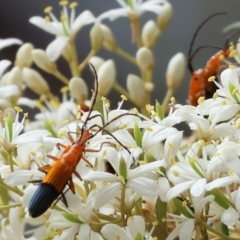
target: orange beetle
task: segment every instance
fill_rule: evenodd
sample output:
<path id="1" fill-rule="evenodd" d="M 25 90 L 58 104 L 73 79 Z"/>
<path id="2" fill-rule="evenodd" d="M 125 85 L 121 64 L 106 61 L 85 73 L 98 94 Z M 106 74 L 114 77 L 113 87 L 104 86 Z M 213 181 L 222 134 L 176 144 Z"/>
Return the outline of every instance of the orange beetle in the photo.
<path id="1" fill-rule="evenodd" d="M 65 146 L 65 145 L 59 143 L 56 145 L 60 148 L 61 146 L 64 150 L 60 157 L 50 156 L 47 157 L 57 162 L 52 166 L 47 165 L 39 168 L 39 170 L 46 173 L 46 175 L 42 181 L 35 180 L 29 182 L 40 182 L 39 186 L 30 201 L 28 208 L 30 216 L 34 218 L 41 215 L 50 207 L 53 202 L 61 196 L 64 203 L 67 207 L 67 202 L 64 195 L 63 191 L 66 185 L 68 185 L 71 191 L 75 194 L 75 190 L 72 179 L 72 174 L 75 174 L 81 181 L 81 177 L 75 169 L 82 158 L 88 165 L 92 167 L 92 165 L 83 155 L 84 152 L 98 152 L 102 149 L 102 144 L 99 150 L 90 149 L 86 149 L 86 145 L 88 140 L 92 138 L 101 131 L 105 131 L 110 135 L 126 150 L 130 153 L 130 151 L 118 140 L 110 133 L 104 129 L 114 121 L 124 116 L 129 115 L 137 116 L 141 119 L 138 115 L 131 113 L 125 113 L 114 118 L 102 127 L 100 127 L 97 125 L 91 126 L 100 128 L 93 134 L 87 128 L 87 122 L 91 119 L 97 116 L 102 117 L 99 115 L 97 115 L 90 117 L 91 113 L 96 102 L 98 91 L 98 83 L 97 74 L 94 67 L 90 64 L 94 71 L 96 83 L 96 88 L 91 107 L 87 115 L 87 117 L 82 127 L 80 136 L 70 145 Z M 70 134 L 69 135 L 70 140 L 72 140 Z"/>
<path id="2" fill-rule="evenodd" d="M 220 64 L 223 59 L 229 57 L 230 53 L 229 44 L 229 39 L 231 36 L 227 38 L 227 40 L 224 49 L 216 46 L 202 46 L 198 48 L 192 53 L 193 44 L 199 31 L 203 26 L 207 22 L 212 18 L 218 15 L 227 14 L 224 12 L 220 12 L 213 14 L 203 21 L 199 26 L 195 32 L 191 41 L 188 53 L 188 62 L 187 66 L 191 74 L 191 77 L 189 85 L 189 92 L 188 99 L 190 104 L 194 106 L 198 106 L 198 98 L 202 96 L 206 98 L 211 98 L 216 90 L 217 88 L 213 82 L 209 82 L 208 79 L 212 76 L 217 76 Z M 198 51 L 203 48 L 207 48 L 209 47 L 219 49 L 219 51 L 208 60 L 206 64 L 205 68 L 196 70 L 196 71 L 193 70 L 192 61 Z"/>

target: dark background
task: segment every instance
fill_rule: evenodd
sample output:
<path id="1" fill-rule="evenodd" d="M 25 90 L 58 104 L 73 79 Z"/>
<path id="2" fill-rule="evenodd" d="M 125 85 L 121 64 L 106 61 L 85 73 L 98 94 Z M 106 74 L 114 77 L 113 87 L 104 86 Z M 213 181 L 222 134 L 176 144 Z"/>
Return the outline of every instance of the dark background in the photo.
<path id="1" fill-rule="evenodd" d="M 165 74 L 168 62 L 172 56 L 178 52 L 183 52 L 186 56 L 193 33 L 202 21 L 213 13 L 222 11 L 227 12 L 226 16 L 218 16 L 210 21 L 201 31 L 196 40 L 195 46 L 208 45 L 217 45 L 223 48 L 227 34 L 222 34 L 222 29 L 227 25 L 235 21 L 240 20 L 240 0 L 172 0 L 171 3 L 173 7 L 173 17 L 170 25 L 162 35 L 158 41 L 154 49 L 154 54 L 157 65 L 154 71 L 154 77 L 155 89 L 152 98 L 152 104 L 156 98 L 161 102 L 166 91 Z M 29 42 L 33 43 L 35 47 L 45 49 L 49 42 L 53 40 L 54 36 L 47 33 L 29 23 L 28 19 L 33 16 L 44 16 L 43 9 L 49 5 L 53 6 L 55 15 L 59 17 L 61 8 L 58 4 L 58 0 L 0 0 L 0 38 L 5 38 L 14 37 L 19 38 L 25 42 Z M 129 22 L 128 18 L 120 18 L 112 22 L 105 19 L 103 23 L 107 24 L 114 31 L 115 37 L 120 47 L 135 55 L 136 48 L 131 43 L 131 36 Z M 102 49 L 99 55 L 106 59 L 111 58 L 115 60 L 117 71 L 117 80 L 124 87 L 126 87 L 126 78 L 129 73 L 133 73 L 139 75 L 138 69 L 119 57 Z M 84 0 L 78 1 L 77 14 L 87 9 L 91 11 L 96 16 L 107 10 L 120 7 L 115 0 Z M 90 48 L 89 31 L 92 25 L 83 28 L 80 32 L 77 39 L 77 44 L 79 59 L 83 59 L 88 53 Z M 203 67 L 210 56 L 217 51 L 214 49 L 205 49 L 200 52 L 194 60 L 193 64 L 195 69 Z M 186 103 L 190 73 L 187 71 L 183 84 L 175 95 L 178 101 L 182 103 Z M 8 59 L 13 60 L 17 47 L 11 47 L 0 51 L 0 59 Z M 149 19 L 155 19 L 156 14 L 150 13 L 144 13 L 141 19 L 143 24 Z M 92 75 L 86 70 L 83 74 L 83 78 L 89 80 L 92 87 Z M 115 98 L 115 104 L 120 98 L 113 89 L 109 97 L 111 99 Z M 49 80 L 49 84 L 54 86 L 56 80 L 44 75 Z M 64 67 L 60 70 L 67 75 L 69 73 L 67 68 Z M 58 63 L 65 67 L 63 60 Z M 58 88 L 54 87 L 55 94 Z"/>

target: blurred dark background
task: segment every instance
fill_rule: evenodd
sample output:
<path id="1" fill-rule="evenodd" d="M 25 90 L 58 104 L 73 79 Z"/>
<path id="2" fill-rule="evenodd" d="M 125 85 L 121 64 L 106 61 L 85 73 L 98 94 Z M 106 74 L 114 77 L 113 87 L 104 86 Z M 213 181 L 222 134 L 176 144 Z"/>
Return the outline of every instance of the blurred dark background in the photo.
<path id="1" fill-rule="evenodd" d="M 222 33 L 222 29 L 227 25 L 240 19 L 239 13 L 240 5 L 240 0 L 203 0 L 199 1 L 195 0 L 172 0 L 173 14 L 171 24 L 161 36 L 154 49 L 154 54 L 157 65 L 154 71 L 154 79 L 155 89 L 151 99 L 153 104 L 156 100 L 162 101 L 166 90 L 165 77 L 165 73 L 168 63 L 172 56 L 178 52 L 182 52 L 186 55 L 188 51 L 189 45 L 194 32 L 201 22 L 213 13 L 225 11 L 227 15 L 218 16 L 205 25 L 198 35 L 195 46 L 208 45 L 217 45 L 223 48 L 227 35 Z M 40 48 L 45 49 L 49 42 L 53 40 L 54 36 L 47 33 L 29 23 L 28 19 L 33 16 L 44 16 L 43 9 L 49 5 L 53 6 L 53 12 L 58 18 L 62 8 L 59 5 L 57 0 L 0 0 L 0 23 L 1 29 L 0 34 L 0 38 L 5 38 L 14 37 L 19 38 L 25 42 L 30 42 L 34 44 L 35 48 Z M 111 22 L 107 19 L 102 22 L 106 24 L 113 30 L 116 39 L 120 47 L 135 55 L 136 49 L 131 42 L 131 33 L 128 19 L 123 17 Z M 117 81 L 126 89 L 126 78 L 129 73 L 133 73 L 139 75 L 138 69 L 121 58 L 102 49 L 99 55 L 105 59 L 111 58 L 115 60 L 117 71 Z M 115 0 L 82 0 L 78 0 L 77 14 L 87 9 L 91 11 L 96 17 L 107 10 L 120 7 Z M 83 28 L 78 35 L 77 44 L 79 59 L 83 59 L 88 53 L 90 48 L 89 31 L 92 25 Z M 206 49 L 199 52 L 193 63 L 195 69 L 203 67 L 210 56 L 217 51 L 214 49 Z M 188 86 L 190 74 L 187 70 L 183 84 L 180 89 L 176 92 L 175 96 L 178 102 L 185 103 L 187 98 Z M 18 47 L 14 46 L 0 51 L 0 59 L 8 59 L 13 60 Z M 143 24 L 149 19 L 155 19 L 156 15 L 148 12 L 143 14 L 141 20 Z M 92 75 L 86 70 L 83 74 L 83 78 L 89 80 L 92 87 Z M 109 96 L 110 99 L 115 98 L 114 105 L 120 98 L 113 89 Z M 49 79 L 49 84 L 55 85 L 55 80 L 46 75 L 44 76 Z M 69 76 L 68 68 L 62 67 L 61 71 Z M 59 64 L 65 67 L 63 60 L 59 60 Z M 54 87 L 55 94 L 58 88 Z"/>

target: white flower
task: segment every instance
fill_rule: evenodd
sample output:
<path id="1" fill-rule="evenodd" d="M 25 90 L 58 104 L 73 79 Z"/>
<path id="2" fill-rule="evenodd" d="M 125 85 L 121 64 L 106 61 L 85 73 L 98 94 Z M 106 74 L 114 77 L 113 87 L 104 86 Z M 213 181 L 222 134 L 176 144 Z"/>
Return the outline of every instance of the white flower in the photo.
<path id="1" fill-rule="evenodd" d="M 142 1 L 144 0 L 133 0 L 129 1 L 123 0 L 117 0 L 117 1 L 121 7 L 122 8 L 114 9 L 110 10 L 102 14 L 98 17 L 99 19 L 110 18 L 110 20 L 114 20 L 118 18 L 119 17 L 123 16 L 125 17 L 134 15 L 138 16 L 145 12 L 145 11 L 149 11 L 158 14 L 164 12 L 164 4 L 168 1 L 164 0 L 148 0 L 144 2 Z"/>
<path id="2" fill-rule="evenodd" d="M 83 26 L 94 22 L 95 18 L 91 12 L 87 10 L 79 14 L 75 19 L 75 8 L 76 4 L 72 3 L 69 7 L 72 9 L 70 15 L 66 6 L 64 4 L 62 12 L 61 20 L 59 21 L 52 12 L 52 7 L 45 8 L 45 12 L 49 14 L 51 21 L 47 21 L 43 18 L 38 16 L 31 17 L 29 21 L 33 24 L 47 32 L 56 36 L 56 39 L 51 42 L 48 46 L 46 50 L 47 55 L 49 56 L 50 60 L 54 61 L 57 60 L 70 40 L 74 39 L 77 33 Z"/>
<path id="3" fill-rule="evenodd" d="M 127 227 L 123 228 L 122 228 L 115 224 L 106 224 L 101 230 L 101 232 L 103 235 L 107 240 L 118 239 L 130 240 L 135 239 L 144 239 L 149 240 L 153 238 L 147 233 L 145 233 L 145 223 L 144 219 L 140 216 L 134 216 L 130 218 L 128 218 L 127 223 Z M 153 226 L 152 230 L 152 232 L 154 228 Z"/>
<path id="4" fill-rule="evenodd" d="M 114 197 L 118 195 L 119 190 L 120 190 L 124 187 L 130 188 L 134 191 L 140 196 L 154 197 L 159 194 L 157 191 L 158 187 L 155 181 L 149 179 L 149 173 L 157 168 L 165 165 L 163 160 L 156 161 L 151 163 L 138 166 L 134 169 L 130 169 L 133 161 L 126 160 L 122 158 L 119 159 L 116 150 L 112 149 L 108 149 L 105 157 L 109 162 L 111 164 L 117 175 L 98 171 L 93 171 L 88 173 L 83 179 L 90 181 L 98 181 L 109 182 L 109 184 L 101 188 L 97 192 L 96 197 L 98 200 L 95 204 L 95 208 L 99 208 L 108 202 Z"/>

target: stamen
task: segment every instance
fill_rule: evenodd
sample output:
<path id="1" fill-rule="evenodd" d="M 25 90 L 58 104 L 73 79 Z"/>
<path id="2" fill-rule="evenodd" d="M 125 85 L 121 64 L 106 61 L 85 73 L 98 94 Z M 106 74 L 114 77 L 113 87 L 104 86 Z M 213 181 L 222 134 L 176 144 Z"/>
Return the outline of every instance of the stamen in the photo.
<path id="1" fill-rule="evenodd" d="M 61 88 L 60 91 L 61 93 L 65 93 L 69 91 L 69 90 L 68 86 L 65 86 Z"/>
<path id="2" fill-rule="evenodd" d="M 53 6 L 49 6 L 44 9 L 44 13 L 46 13 L 46 14 L 51 12 L 53 8 L 51 7 Z"/>
<path id="3" fill-rule="evenodd" d="M 14 109 L 18 112 L 23 112 L 23 109 L 19 108 L 21 107 L 15 106 Z"/>
<path id="4" fill-rule="evenodd" d="M 71 9 L 76 7 L 77 5 L 78 7 L 78 3 L 76 2 L 72 2 L 71 4 L 70 2 L 69 8 L 71 8 Z"/>
<path id="5" fill-rule="evenodd" d="M 173 172 L 174 176 L 178 177 L 179 176 L 179 172 L 175 170 Z"/>
<path id="6" fill-rule="evenodd" d="M 121 98 L 126 101 L 127 101 L 127 97 L 125 95 L 121 95 Z"/>
<path id="7" fill-rule="evenodd" d="M 216 77 L 214 76 L 212 76 L 208 78 L 208 82 L 213 82 L 214 81 Z"/>
<path id="8" fill-rule="evenodd" d="M 49 23 L 50 21 L 50 17 L 49 16 L 45 16 L 44 21 L 45 19 L 45 23 Z"/>
<path id="9" fill-rule="evenodd" d="M 154 130 L 150 127 L 146 127 L 145 129 L 148 131 L 152 132 Z"/>
<path id="10" fill-rule="evenodd" d="M 65 6 L 68 5 L 68 1 L 67 0 L 63 0 L 59 2 L 60 7 L 61 6 Z"/>

